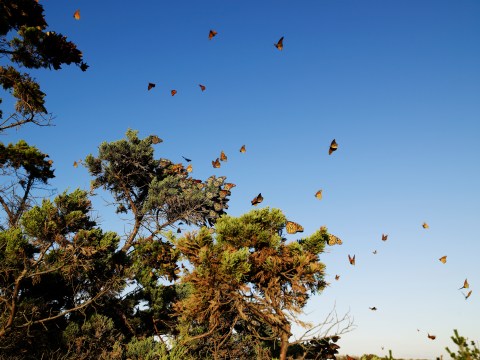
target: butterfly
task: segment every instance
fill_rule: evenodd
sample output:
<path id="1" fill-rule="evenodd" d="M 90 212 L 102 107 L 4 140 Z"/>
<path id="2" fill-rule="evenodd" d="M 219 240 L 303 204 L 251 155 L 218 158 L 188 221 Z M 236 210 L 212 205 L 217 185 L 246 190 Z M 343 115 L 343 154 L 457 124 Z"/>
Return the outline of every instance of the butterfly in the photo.
<path id="1" fill-rule="evenodd" d="M 335 278 L 335 280 L 339 280 L 340 276 L 341 275 L 336 275 Z"/>
<path id="2" fill-rule="evenodd" d="M 227 161 L 227 157 L 222 149 L 220 156 L 220 161 Z"/>
<path id="3" fill-rule="evenodd" d="M 175 90 L 171 90 L 171 96 L 175 96 L 173 95 L 177 94 L 177 91 Z"/>
<path id="4" fill-rule="evenodd" d="M 204 85 L 200 84 L 199 83 L 199 87 L 200 87 L 202 92 L 206 90 L 206 87 Z"/>
<path id="5" fill-rule="evenodd" d="M 74 13 L 73 17 L 77 20 L 80 20 L 80 11 L 78 8 Z"/>
<path id="6" fill-rule="evenodd" d="M 212 161 L 212 166 L 215 168 L 220 168 L 221 165 L 218 157 L 215 161 Z"/>
<path id="7" fill-rule="evenodd" d="M 155 87 L 157 85 L 154 83 L 148 83 L 147 91 L 148 89 L 148 91 Z"/>
<path id="8" fill-rule="evenodd" d="M 215 32 L 217 31 L 211 30 L 210 29 L 209 36 L 208 34 L 209 40 L 210 40 L 219 33 Z"/>
<path id="9" fill-rule="evenodd" d="M 338 245 L 342 245 L 343 243 L 341 239 L 336 236 L 332 234 L 328 234 L 328 240 L 327 244 L 330 246 L 332 246 L 336 244 Z"/>
<path id="10" fill-rule="evenodd" d="M 465 300 L 467 300 L 470 296 L 472 294 L 472 290 L 470 290 L 467 294 L 466 296 L 465 294 Z"/>
<path id="11" fill-rule="evenodd" d="M 375 250 L 374 249 L 373 254 L 377 254 L 377 250 Z"/>
<path id="12" fill-rule="evenodd" d="M 246 151 L 245 145 L 242 145 L 242 146 L 239 151 L 242 153 L 245 153 Z"/>
<path id="13" fill-rule="evenodd" d="M 425 221 L 422 225 L 424 229 L 428 229 L 429 227 L 429 226 Z"/>
<path id="14" fill-rule="evenodd" d="M 335 140 L 336 139 L 333 139 L 330 146 L 329 151 L 329 155 L 330 155 L 335 151 L 337 150 L 338 146 L 338 145 Z"/>
<path id="15" fill-rule="evenodd" d="M 177 230 L 177 233 L 181 233 L 181 229 L 179 227 Z"/>
<path id="16" fill-rule="evenodd" d="M 191 162 L 191 159 L 187 158 L 183 156 L 182 157 L 183 159 L 188 162 Z"/>
<path id="17" fill-rule="evenodd" d="M 163 142 L 163 140 L 159 138 L 159 137 L 155 135 L 151 135 L 150 138 L 152 142 L 152 144 L 157 144 Z"/>
<path id="18" fill-rule="evenodd" d="M 193 170 L 193 168 L 191 164 L 187 166 L 186 171 L 188 172 L 192 172 Z"/>
<path id="19" fill-rule="evenodd" d="M 447 261 L 447 256 L 441 256 L 443 257 L 439 258 L 439 262 L 440 260 L 444 265 Z"/>
<path id="20" fill-rule="evenodd" d="M 386 241 L 388 238 L 388 234 L 382 234 L 382 241 Z"/>
<path id="21" fill-rule="evenodd" d="M 303 232 L 304 230 L 304 228 L 299 224 L 292 221 L 287 221 L 286 225 L 286 229 L 288 234 L 294 234 L 298 232 Z"/>
<path id="22" fill-rule="evenodd" d="M 260 192 L 251 202 L 252 205 L 255 206 L 263 201 L 263 198 Z"/>
<path id="23" fill-rule="evenodd" d="M 465 279 L 463 287 L 462 287 L 458 290 L 463 289 L 469 288 L 469 284 L 467 280 L 468 279 Z"/>
<path id="24" fill-rule="evenodd" d="M 315 194 L 315 197 L 320 200 L 322 199 L 322 190 L 318 190 Z"/>
<path id="25" fill-rule="evenodd" d="M 348 355 L 346 355 L 346 360 L 355 360 L 355 358 L 351 357 Z"/>
<path id="26" fill-rule="evenodd" d="M 76 169 L 78 166 L 78 165 L 77 161 L 74 161 L 73 165 Z"/>
<path id="27" fill-rule="evenodd" d="M 355 265 L 355 255 L 352 256 L 354 257 L 350 257 L 350 255 L 348 255 L 348 258 L 351 265 Z"/>
<path id="28" fill-rule="evenodd" d="M 434 340 L 436 339 L 436 336 L 435 335 L 431 335 L 428 333 L 427 335 L 429 339 Z"/>
<path id="29" fill-rule="evenodd" d="M 284 37 L 282 36 L 277 43 L 274 44 L 274 45 L 277 49 L 281 51 L 283 48 L 283 41 Z"/>
<path id="30" fill-rule="evenodd" d="M 369 307 L 370 310 L 375 311 L 378 309 L 374 306 L 375 307 Z"/>
<path id="31" fill-rule="evenodd" d="M 224 190 L 229 190 L 237 185 L 234 184 L 232 183 L 225 183 L 224 186 Z"/>

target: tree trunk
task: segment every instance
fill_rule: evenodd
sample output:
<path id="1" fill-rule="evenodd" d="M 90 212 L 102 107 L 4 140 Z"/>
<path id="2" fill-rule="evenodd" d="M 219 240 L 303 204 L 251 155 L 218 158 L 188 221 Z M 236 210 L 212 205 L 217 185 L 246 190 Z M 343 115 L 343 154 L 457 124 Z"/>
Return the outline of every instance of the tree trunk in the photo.
<path id="1" fill-rule="evenodd" d="M 285 327 L 285 331 L 282 331 L 281 338 L 280 356 L 279 360 L 286 360 L 287 358 L 287 353 L 289 345 L 289 341 L 288 341 L 291 334 L 290 333 L 290 328 L 291 328 L 290 324 L 286 324 Z"/>

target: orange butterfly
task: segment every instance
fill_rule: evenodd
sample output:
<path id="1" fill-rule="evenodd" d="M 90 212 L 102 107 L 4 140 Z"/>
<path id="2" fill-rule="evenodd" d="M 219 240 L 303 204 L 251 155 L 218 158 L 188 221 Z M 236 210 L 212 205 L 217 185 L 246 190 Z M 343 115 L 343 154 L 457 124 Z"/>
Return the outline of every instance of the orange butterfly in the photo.
<path id="1" fill-rule="evenodd" d="M 157 144 L 163 142 L 163 140 L 159 138 L 159 137 L 155 135 L 151 135 L 150 138 L 152 142 L 152 144 Z"/>
<path id="2" fill-rule="evenodd" d="M 154 83 L 148 83 L 147 91 L 148 89 L 148 91 L 155 87 L 157 85 Z"/>
<path id="3" fill-rule="evenodd" d="M 355 255 L 352 256 L 354 257 L 350 257 L 350 255 L 348 255 L 348 258 L 351 265 L 355 265 Z"/>
<path id="4" fill-rule="evenodd" d="M 436 336 L 434 335 L 430 335 L 428 332 L 427 334 L 428 338 L 432 340 L 435 340 L 436 338 Z"/>
<path id="5" fill-rule="evenodd" d="M 330 155 L 335 151 L 338 149 L 338 145 L 335 140 L 336 139 L 333 139 L 330 146 L 329 151 L 329 155 Z"/>
<path id="6" fill-rule="evenodd" d="M 283 41 L 284 37 L 282 36 L 277 43 L 274 44 L 274 45 L 277 49 L 281 51 L 283 48 Z"/>
<path id="7" fill-rule="evenodd" d="M 348 355 L 346 355 L 346 359 L 349 360 L 355 360 L 355 358 L 351 357 Z"/>
<path id="8" fill-rule="evenodd" d="M 243 153 L 247 152 L 246 151 L 245 145 L 242 145 L 241 149 L 240 147 L 240 152 Z"/>
<path id="9" fill-rule="evenodd" d="M 288 234 L 294 234 L 298 232 L 303 232 L 304 230 L 304 228 L 299 224 L 292 221 L 287 221 L 286 225 L 286 229 Z"/>
<path id="10" fill-rule="evenodd" d="M 336 275 L 335 278 L 335 280 L 339 280 L 340 276 L 341 275 Z"/>
<path id="11" fill-rule="evenodd" d="M 263 201 L 263 198 L 260 192 L 251 202 L 252 205 L 255 206 Z"/>
<path id="12" fill-rule="evenodd" d="M 219 193 L 219 197 L 221 198 L 225 198 L 229 193 L 229 191 L 227 190 L 220 190 Z"/>
<path id="13" fill-rule="evenodd" d="M 187 166 L 186 171 L 188 172 L 192 172 L 193 170 L 193 168 L 191 164 Z"/>
<path id="14" fill-rule="evenodd" d="M 468 279 L 465 279 L 463 287 L 462 287 L 458 290 L 463 289 L 469 288 L 469 284 L 467 280 Z"/>
<path id="15" fill-rule="evenodd" d="M 441 256 L 443 257 L 439 258 L 439 262 L 440 260 L 444 265 L 447 261 L 447 256 Z"/>
<path id="16" fill-rule="evenodd" d="M 429 227 L 429 226 L 425 221 L 422 225 L 424 229 L 428 229 Z"/>
<path id="17" fill-rule="evenodd" d="M 382 241 L 386 241 L 388 238 L 388 234 L 382 234 Z"/>
<path id="18" fill-rule="evenodd" d="M 472 290 L 470 290 L 465 297 L 465 300 L 467 300 L 470 296 L 472 294 Z"/>
<path id="19" fill-rule="evenodd" d="M 202 92 L 206 90 L 206 87 L 204 85 L 200 84 L 199 83 L 199 87 L 200 87 Z"/>
<path id="20" fill-rule="evenodd" d="M 171 90 L 171 96 L 175 96 L 173 95 L 177 94 L 177 91 L 175 90 Z"/>
<path id="21" fill-rule="evenodd" d="M 215 161 L 212 161 L 212 166 L 215 168 L 220 168 L 221 165 L 218 157 Z"/>
<path id="22" fill-rule="evenodd" d="M 315 195 L 316 198 L 320 200 L 322 199 L 322 190 L 318 190 Z"/>
<path id="23" fill-rule="evenodd" d="M 236 184 L 231 183 L 226 183 L 224 184 L 224 188 L 225 190 L 229 190 L 237 185 L 234 185 Z"/>
<path id="24" fill-rule="evenodd" d="M 211 30 L 210 30 L 209 34 L 208 38 L 209 36 L 209 40 L 210 40 L 219 33 L 215 32 L 217 31 Z"/>
<path id="25" fill-rule="evenodd" d="M 74 161 L 73 165 L 76 169 L 78 166 L 78 165 L 77 161 Z"/>
<path id="26" fill-rule="evenodd" d="M 222 149 L 220 156 L 220 161 L 227 161 L 227 157 Z"/>
<path id="27" fill-rule="evenodd" d="M 80 11 L 78 8 L 74 13 L 73 17 L 77 20 L 80 20 Z"/>

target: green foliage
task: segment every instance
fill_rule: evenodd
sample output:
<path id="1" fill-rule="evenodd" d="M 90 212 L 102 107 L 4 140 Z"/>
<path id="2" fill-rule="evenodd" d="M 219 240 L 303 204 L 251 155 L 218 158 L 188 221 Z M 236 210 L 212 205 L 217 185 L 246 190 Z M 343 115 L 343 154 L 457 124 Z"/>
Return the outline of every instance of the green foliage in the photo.
<path id="1" fill-rule="evenodd" d="M 0 0 L 0 57 L 7 60 L 11 63 L 6 66 L 0 66 L 0 83 L 5 91 L 10 92 L 16 102 L 14 112 L 1 122 L 0 132 L 10 128 L 17 127 L 27 123 L 42 125 L 48 124 L 50 119 L 45 117 L 47 111 L 44 105 L 45 101 L 45 94 L 41 91 L 38 83 L 25 72 L 20 72 L 19 68 L 35 69 L 44 68 L 59 70 L 63 64 L 76 64 L 84 72 L 89 66 L 82 61 L 82 54 L 72 42 L 68 41 L 66 37 L 53 31 L 47 31 L 47 25 L 43 12 L 43 6 L 34 0 Z M 4 115 L 0 110 L 0 121 Z"/>
<path id="2" fill-rule="evenodd" d="M 162 342 L 156 341 L 151 337 L 146 339 L 134 339 L 125 347 L 127 348 L 126 355 L 130 360 L 193 360 L 194 358 L 189 356 L 186 348 L 175 344 L 168 350 L 166 345 Z"/>
<path id="3" fill-rule="evenodd" d="M 452 341 L 459 347 L 456 353 L 452 351 L 446 346 L 446 350 L 452 359 L 463 360 L 480 360 L 480 350 L 477 346 L 477 344 L 473 341 L 468 342 L 468 339 L 463 337 L 459 335 L 457 329 L 454 329 L 454 336 L 451 337 Z"/>

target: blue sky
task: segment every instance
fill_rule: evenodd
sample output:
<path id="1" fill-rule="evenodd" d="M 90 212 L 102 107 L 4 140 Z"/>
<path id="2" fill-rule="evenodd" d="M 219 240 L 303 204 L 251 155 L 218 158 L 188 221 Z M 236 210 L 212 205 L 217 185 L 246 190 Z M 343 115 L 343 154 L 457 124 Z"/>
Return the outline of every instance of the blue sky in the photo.
<path id="1" fill-rule="evenodd" d="M 232 190 L 229 214 L 237 216 L 251 210 L 250 200 L 261 192 L 265 199 L 262 205 L 281 208 L 289 219 L 304 225 L 306 235 L 325 225 L 345 242 L 322 256 L 331 286 L 308 303 L 306 321 L 322 320 L 335 304 L 340 315 L 349 310 L 358 328 L 341 338 L 341 354 L 359 355 L 366 353 L 384 354 L 391 348 L 395 357 L 434 358 L 445 352 L 454 328 L 473 340 L 480 340 L 480 330 L 474 320 L 480 318 L 480 267 L 477 257 L 480 247 L 477 225 L 480 219 L 480 140 L 480 1 L 417 1 L 354 0 L 269 1 L 146 1 L 138 2 L 41 0 L 51 29 L 64 34 L 77 43 L 90 67 L 85 74 L 73 66 L 58 72 L 40 71 L 34 73 L 47 95 L 47 108 L 56 115 L 54 128 L 25 127 L 0 138 L 4 143 L 24 139 L 50 154 L 57 170 L 53 185 L 59 190 L 89 187 L 90 178 L 84 168 L 73 169 L 73 161 L 94 153 L 101 142 L 122 139 L 128 127 L 139 130 L 140 137 L 156 134 L 165 141 L 157 147 L 159 156 L 182 162 L 181 155 L 191 158 L 196 178 L 225 175 L 238 186 Z M 125 226 L 105 204 L 106 197 L 96 196 L 95 202 L 103 227 L 124 233 Z M 466 302 L 459 289 L 467 277 L 474 293 Z M 213 169 L 211 163 L 224 150 L 229 160 L 219 169 Z M 329 157 L 329 144 L 335 138 L 340 147 Z M 272 46 L 284 35 L 284 51 Z M 347 254 L 356 255 L 356 267 L 348 264 Z M 207 40 L 210 28 L 219 32 L 213 40 Z M 313 194 L 323 188 L 323 200 L 317 200 Z M 81 19 L 75 22 L 72 12 L 81 10 Z M 147 82 L 157 83 L 155 88 L 147 92 Z M 433 342 L 427 338 L 427 332 L 438 336 Z M 382 232 L 389 235 L 387 242 L 381 242 Z M 447 254 L 446 265 L 437 259 Z M 247 154 L 237 151 L 245 143 Z M 169 93 L 172 89 L 179 91 L 173 98 Z M 207 86 L 201 93 L 198 83 Z M 424 221 L 431 227 L 423 230 Z"/>

